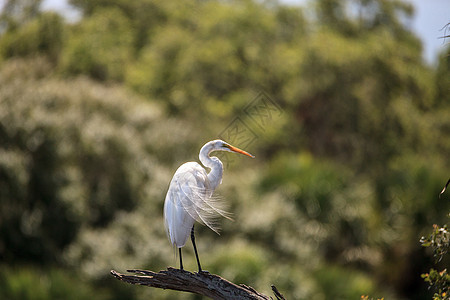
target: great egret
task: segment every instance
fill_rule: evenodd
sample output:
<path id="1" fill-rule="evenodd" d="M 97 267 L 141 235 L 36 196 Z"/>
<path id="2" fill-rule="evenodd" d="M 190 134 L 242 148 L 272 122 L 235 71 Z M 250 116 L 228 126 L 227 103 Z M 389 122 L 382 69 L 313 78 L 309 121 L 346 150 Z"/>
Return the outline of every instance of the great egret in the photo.
<path id="1" fill-rule="evenodd" d="M 223 163 L 216 157 L 210 157 L 209 154 L 214 151 L 225 151 L 239 153 L 255 158 L 254 156 L 221 140 L 214 140 L 205 144 L 201 149 L 199 155 L 200 162 L 206 167 L 211 169 L 209 173 L 197 162 L 187 162 L 180 166 L 175 173 L 172 179 L 165 199 L 164 210 L 164 218 L 166 231 L 170 241 L 174 247 L 179 249 L 180 265 L 180 269 L 183 269 L 181 249 L 185 244 L 189 234 L 190 233 L 193 246 L 197 261 L 199 272 L 202 271 L 195 243 L 194 230 L 194 222 L 198 221 L 203 223 L 215 232 L 218 230 L 213 221 L 218 214 L 227 217 L 226 213 L 220 206 L 218 199 L 213 197 L 213 192 L 222 181 L 223 169 Z"/>

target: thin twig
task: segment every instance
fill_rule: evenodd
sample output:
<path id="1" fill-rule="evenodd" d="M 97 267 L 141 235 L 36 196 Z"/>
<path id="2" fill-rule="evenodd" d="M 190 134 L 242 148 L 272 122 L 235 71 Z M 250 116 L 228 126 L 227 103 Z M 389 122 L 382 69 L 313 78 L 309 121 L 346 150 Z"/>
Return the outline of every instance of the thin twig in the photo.
<path id="1" fill-rule="evenodd" d="M 273 284 L 271 287 L 274 294 L 277 299 L 278 300 L 287 300 L 284 297 Z"/>
<path id="2" fill-rule="evenodd" d="M 439 195 L 439 198 L 441 198 L 441 195 L 445 192 L 447 188 L 450 183 L 450 179 L 449 179 L 446 184 L 442 190 Z"/>

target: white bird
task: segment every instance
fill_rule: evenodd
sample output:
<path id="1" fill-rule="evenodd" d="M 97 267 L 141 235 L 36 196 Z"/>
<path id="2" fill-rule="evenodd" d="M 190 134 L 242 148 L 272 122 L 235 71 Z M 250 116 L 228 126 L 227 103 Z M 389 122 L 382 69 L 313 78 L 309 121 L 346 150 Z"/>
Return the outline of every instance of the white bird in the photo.
<path id="1" fill-rule="evenodd" d="M 172 179 L 165 199 L 164 210 L 164 218 L 166 231 L 169 239 L 173 246 L 179 249 L 180 263 L 180 269 L 183 269 L 181 249 L 185 244 L 190 233 L 197 261 L 199 272 L 202 271 L 195 243 L 194 230 L 194 222 L 198 221 L 204 224 L 217 233 L 217 228 L 213 222 L 215 217 L 219 215 L 227 217 L 227 213 L 221 208 L 220 203 L 217 198 L 213 198 L 214 191 L 222 181 L 223 169 L 223 163 L 216 157 L 210 157 L 209 154 L 214 151 L 225 151 L 239 153 L 255 158 L 254 156 L 221 140 L 214 140 L 205 144 L 201 149 L 199 155 L 200 162 L 206 167 L 211 169 L 209 173 L 197 162 L 187 162 L 180 166 L 175 173 Z"/>

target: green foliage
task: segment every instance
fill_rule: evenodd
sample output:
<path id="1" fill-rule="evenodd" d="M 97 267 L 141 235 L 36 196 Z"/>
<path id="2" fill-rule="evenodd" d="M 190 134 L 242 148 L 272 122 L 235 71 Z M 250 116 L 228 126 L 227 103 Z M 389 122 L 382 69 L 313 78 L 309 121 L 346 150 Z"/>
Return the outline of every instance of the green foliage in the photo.
<path id="1" fill-rule="evenodd" d="M 41 4 L 42 0 L 7 0 L 2 2 L 2 10 L 0 14 L 0 25 L 1 29 L 12 30 L 32 20 L 40 14 L 39 8 Z"/>
<path id="2" fill-rule="evenodd" d="M 433 255 L 436 263 L 440 262 L 449 251 L 450 249 L 450 234 L 448 230 L 447 225 L 440 227 L 435 224 L 433 226 L 433 230 L 431 234 L 428 238 L 422 237 L 420 241 L 423 247 L 430 247 L 433 251 Z M 433 300 L 445 300 L 450 299 L 450 275 L 446 269 L 441 270 L 443 271 L 438 271 L 433 268 L 431 268 L 429 272 L 421 275 L 424 279 L 430 286 L 434 288 L 435 292 L 433 296 Z"/>
<path id="3" fill-rule="evenodd" d="M 449 275 L 446 268 L 440 272 L 432 268 L 431 267 L 429 273 L 422 274 L 422 278 L 432 287 L 433 287 L 436 292 L 433 296 L 432 300 L 448 300 L 449 296 L 450 274 Z"/>
<path id="4" fill-rule="evenodd" d="M 2 268 L 0 275 L 0 296 L 4 299 L 18 300 L 23 299 L 35 300 L 58 299 L 86 299 L 91 298 L 100 299 L 113 299 L 112 294 L 107 289 L 91 286 L 86 284 L 77 276 L 68 273 L 60 269 L 50 269 L 40 270 L 28 267 L 22 267 L 20 268 Z"/>
<path id="5" fill-rule="evenodd" d="M 10 29 L 0 37 L 0 54 L 3 59 L 7 59 L 11 57 L 15 57 L 32 56 L 38 54 L 46 54 L 53 62 L 57 62 L 64 43 L 65 24 L 60 16 L 54 13 L 43 13 L 36 18 L 16 28 Z"/>
<path id="6" fill-rule="evenodd" d="M 218 254 L 213 261 L 208 264 L 210 271 L 223 276 L 233 282 L 238 284 L 242 283 L 247 285 L 254 285 L 257 281 L 258 277 L 254 274 L 262 274 L 268 268 L 266 259 L 265 258 L 265 252 L 258 247 L 257 247 L 240 242 L 230 245 L 224 245 L 222 246 L 230 250 L 218 249 Z"/>
<path id="7" fill-rule="evenodd" d="M 436 105 L 442 109 L 446 109 L 445 103 L 449 103 L 447 102 L 450 101 L 450 96 L 448 92 L 447 92 L 450 88 L 450 81 L 449 77 L 450 71 L 450 47 L 447 47 L 447 50 L 442 52 L 439 58 L 439 62 L 435 77 L 436 82 L 437 82 Z"/>
<path id="8" fill-rule="evenodd" d="M 334 299 L 357 299 L 363 293 L 368 293 L 372 294 L 374 291 L 374 283 L 368 276 L 358 271 L 350 270 L 347 268 L 344 270 L 339 267 L 325 266 L 324 268 L 320 269 L 313 275 L 317 280 L 321 290 L 326 291 L 327 297 Z"/>
<path id="9" fill-rule="evenodd" d="M 430 101 L 431 96 L 423 84 L 429 80 L 427 70 L 420 66 L 414 66 L 415 73 L 407 71 L 420 60 L 420 52 L 408 45 L 399 44 L 395 37 L 383 30 L 374 34 L 369 34 L 361 39 L 351 39 L 328 32 L 318 32 L 309 44 L 306 58 L 301 66 L 303 81 L 296 95 L 303 100 L 298 104 L 294 104 L 293 108 L 297 111 L 306 135 L 308 145 L 313 152 L 333 157 L 354 164 L 356 169 L 369 167 L 370 162 L 387 161 L 399 152 L 399 148 L 408 145 L 418 148 L 421 144 L 414 141 L 421 140 L 415 136 L 421 132 L 408 129 L 417 124 L 405 112 L 420 114 L 420 108 Z M 327 113 L 322 112 L 325 106 Z M 337 49 L 330 53 L 329 49 Z"/>
<path id="10" fill-rule="evenodd" d="M 284 153 L 276 159 L 273 159 L 271 169 L 266 173 L 269 176 L 261 182 L 261 188 L 268 190 L 285 187 L 289 192 L 289 196 L 293 197 L 299 209 L 312 218 L 316 218 L 320 216 L 321 221 L 326 221 L 333 217 L 329 214 L 335 212 L 331 207 L 337 191 L 344 189 L 345 175 L 342 170 L 328 162 L 320 162 L 314 161 L 313 157 L 309 154 L 305 153 L 295 156 Z"/>
<path id="11" fill-rule="evenodd" d="M 62 69 L 65 73 L 74 75 L 79 74 L 85 74 L 99 80 L 112 80 L 119 81 L 123 79 L 124 75 L 124 66 L 130 59 L 132 49 L 131 45 L 133 41 L 133 33 L 131 30 L 129 21 L 121 10 L 113 8 L 109 8 L 97 12 L 84 22 L 75 27 L 69 39 L 66 47 L 62 55 Z"/>
<path id="12" fill-rule="evenodd" d="M 4 237 L 1 255 L 11 260 L 22 259 L 53 261 L 60 259 L 60 251 L 73 241 L 80 227 L 89 226 L 105 226 L 113 220 L 117 211 L 131 211 L 144 195 L 142 188 L 153 176 L 145 170 L 153 164 L 152 157 L 146 157 L 147 146 L 139 136 L 150 129 L 159 116 L 158 108 L 149 104 L 144 105 L 137 99 L 118 89 L 109 90 L 81 79 L 67 83 L 45 78 L 22 78 L 25 69 L 30 70 L 46 67 L 33 61 L 13 61 L 2 67 L 0 90 L 2 117 L 0 131 L 2 157 L 1 161 L 2 193 L 0 227 Z M 38 74 L 46 71 L 34 70 Z"/>
<path id="13" fill-rule="evenodd" d="M 364 0 L 362 1 L 348 0 L 341 1 L 337 0 L 321 0 L 315 2 L 316 13 L 322 25 L 329 29 L 337 31 L 345 35 L 350 36 L 357 35 L 365 31 L 379 30 L 380 28 L 387 29 L 393 33 L 398 37 L 403 39 L 411 36 L 402 23 L 406 18 L 410 18 L 413 14 L 413 8 L 412 4 L 396 0 Z M 352 18 L 352 13 L 357 16 Z"/>

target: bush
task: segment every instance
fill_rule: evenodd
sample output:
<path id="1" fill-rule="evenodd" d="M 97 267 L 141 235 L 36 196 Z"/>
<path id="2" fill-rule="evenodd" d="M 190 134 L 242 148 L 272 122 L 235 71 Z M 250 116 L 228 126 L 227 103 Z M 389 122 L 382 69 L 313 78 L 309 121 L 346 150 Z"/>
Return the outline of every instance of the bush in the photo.
<path id="1" fill-rule="evenodd" d="M 0 54 L 3 59 L 7 59 L 11 57 L 20 57 L 40 55 L 47 55 L 50 60 L 54 63 L 57 63 L 65 40 L 65 25 L 61 17 L 54 13 L 44 13 L 29 22 L 23 24 L 17 28 L 11 29 L 2 35 L 0 39 Z"/>

